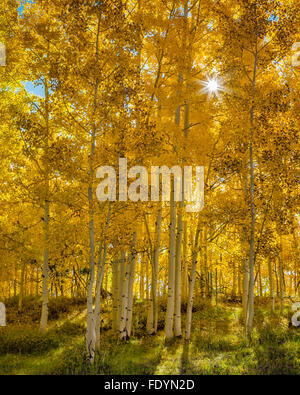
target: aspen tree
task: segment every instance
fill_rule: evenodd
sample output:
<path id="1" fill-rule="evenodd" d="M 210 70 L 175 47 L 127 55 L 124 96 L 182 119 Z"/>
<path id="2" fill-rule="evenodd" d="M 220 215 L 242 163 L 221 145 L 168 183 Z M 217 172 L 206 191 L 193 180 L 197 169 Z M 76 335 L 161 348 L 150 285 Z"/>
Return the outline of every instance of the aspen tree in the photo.
<path id="1" fill-rule="evenodd" d="M 175 273 L 175 305 L 174 328 L 174 335 L 177 337 L 181 337 L 181 305 L 182 275 L 181 277 L 182 269 L 182 249 L 183 227 L 183 222 L 182 213 L 184 206 L 183 185 L 180 192 L 181 194 L 181 199 L 179 205 L 179 209 L 177 215 L 177 223 L 176 246 Z M 189 1 L 187 0 L 185 3 L 184 8 L 183 23 L 184 21 L 183 36 L 183 49 L 186 58 L 187 48 L 188 22 L 188 17 Z M 184 108 L 185 112 L 184 123 L 184 135 L 185 139 L 187 138 L 189 125 L 189 103 L 186 99 Z M 177 109 L 176 118 L 175 122 L 178 127 L 180 123 L 180 105 Z M 179 85 L 182 81 L 182 71 L 180 71 L 179 80 Z M 188 61 L 188 65 L 186 67 L 188 75 L 190 66 Z M 185 143 L 184 145 L 184 151 L 186 151 Z M 183 158 L 183 162 L 185 162 L 186 158 Z"/>
<path id="2" fill-rule="evenodd" d="M 206 224 L 204 224 L 203 235 L 203 253 L 204 279 L 204 288 L 205 292 L 204 296 L 207 297 L 209 296 L 209 275 L 208 268 L 207 243 L 207 228 Z"/>
<path id="3" fill-rule="evenodd" d="M 158 313 L 158 296 L 157 292 L 158 278 L 159 260 L 160 246 L 161 228 L 162 212 L 162 206 L 158 210 L 155 225 L 155 237 L 154 246 L 151 242 L 151 262 L 152 270 L 151 293 L 151 297 L 149 309 L 147 319 L 147 332 L 150 334 L 156 333 L 157 329 Z"/>
<path id="4" fill-rule="evenodd" d="M 177 219 L 177 224 L 176 247 L 175 270 L 175 305 L 174 328 L 174 335 L 177 337 L 181 336 L 181 259 L 182 237 L 183 227 L 182 214 L 178 214 Z M 180 202 L 180 209 L 184 208 L 183 207 L 183 202 Z"/>
<path id="5" fill-rule="evenodd" d="M 215 271 L 215 302 L 217 307 L 218 303 L 218 285 L 219 287 L 218 280 L 218 270 L 216 266 Z"/>
<path id="6" fill-rule="evenodd" d="M 122 284 L 122 289 L 120 307 L 120 324 L 119 331 L 120 335 L 119 335 L 121 340 L 125 340 L 127 338 L 126 325 L 127 318 L 128 300 L 128 291 L 129 275 L 129 271 L 130 265 L 126 256 L 124 255 L 121 260 L 121 264 L 123 268 L 121 268 L 122 277 L 120 277 L 120 281 Z"/>
<path id="7" fill-rule="evenodd" d="M 258 61 L 258 32 L 255 32 L 255 44 L 254 63 L 253 67 L 252 88 L 252 105 L 250 111 L 250 126 L 249 149 L 250 182 L 250 202 L 251 216 L 250 237 L 249 242 L 250 246 L 249 251 L 249 285 L 247 307 L 246 324 L 246 328 L 247 334 L 251 334 L 253 324 L 254 312 L 254 259 L 255 227 L 256 219 L 255 215 L 254 186 L 254 160 L 253 156 L 254 122 L 254 113 L 256 86 L 257 63 Z"/>
<path id="8" fill-rule="evenodd" d="M 134 295 L 134 291 L 135 269 L 136 256 L 137 254 L 135 249 L 136 245 L 136 232 L 134 232 L 133 236 L 133 240 L 131 246 L 131 251 L 128 264 L 129 264 L 129 272 L 128 293 L 128 304 L 127 308 L 126 329 L 126 333 L 127 337 L 131 337 L 132 326 L 133 304 Z"/>
<path id="9" fill-rule="evenodd" d="M 182 295 L 185 301 L 187 301 L 188 291 L 188 269 L 189 271 L 188 264 L 188 259 L 187 255 L 188 251 L 188 243 L 187 226 L 187 222 L 185 219 L 183 222 L 183 256 L 182 260 L 183 264 L 183 268 L 182 273 L 183 271 L 182 290 Z"/>
<path id="10" fill-rule="evenodd" d="M 112 294 L 113 298 L 112 313 L 112 328 L 115 333 L 117 331 L 118 323 L 118 314 L 119 286 L 119 263 L 118 258 L 117 258 L 113 260 L 112 265 Z"/>
<path id="11" fill-rule="evenodd" d="M 95 308 L 94 313 L 95 317 L 95 321 L 96 341 L 95 346 L 98 351 L 100 348 L 100 324 L 101 302 L 101 292 L 106 262 L 107 248 L 106 235 L 109 225 L 111 214 L 111 202 L 109 202 L 108 212 L 106 222 L 105 228 L 103 234 L 103 240 L 101 240 L 99 250 L 98 262 L 97 277 L 96 285 Z M 102 242 L 103 244 L 103 253 L 102 250 Z"/>
<path id="12" fill-rule="evenodd" d="M 284 272 L 282 259 L 280 255 L 280 253 L 279 252 L 277 256 L 279 267 L 278 265 L 279 277 L 279 281 L 280 299 L 280 313 L 283 314 L 284 310 L 284 305 L 285 291 Z"/>
<path id="13" fill-rule="evenodd" d="M 145 286 L 144 282 L 145 278 L 144 264 L 145 260 L 145 253 L 143 253 L 141 254 L 140 267 L 140 276 L 139 289 L 140 299 L 143 300 L 144 300 L 145 290 Z"/>
<path id="14" fill-rule="evenodd" d="M 274 313 L 275 311 L 275 305 L 274 288 L 273 273 L 272 266 L 272 262 L 270 257 L 268 258 L 268 262 L 269 280 L 269 288 L 271 300 L 271 312 Z"/>
<path id="15" fill-rule="evenodd" d="M 167 308 L 165 326 L 165 333 L 166 339 L 171 339 L 173 336 L 174 313 L 175 303 L 175 272 L 176 250 L 176 204 L 174 198 L 174 180 L 172 177 L 171 184 L 170 212 L 169 240 L 169 254 L 168 277 L 168 291 Z"/>
<path id="16" fill-rule="evenodd" d="M 162 213 L 162 208 L 163 207 L 159 208 L 156 223 L 156 238 L 154 248 L 154 267 L 153 286 L 154 284 L 153 291 L 153 306 L 154 328 L 154 333 L 158 332 L 157 331 L 158 319 L 159 310 L 158 299 L 158 288 L 157 290 L 158 282 L 159 258 L 160 250 L 161 229 Z"/>
<path id="17" fill-rule="evenodd" d="M 241 297 L 242 293 L 241 277 L 241 265 L 239 261 L 238 266 L 238 296 Z"/>
<path id="18" fill-rule="evenodd" d="M 233 278 L 232 293 L 232 297 L 235 298 L 236 296 L 236 276 L 237 278 L 236 273 L 236 266 L 235 262 L 232 262 L 233 268 Z"/>
<path id="19" fill-rule="evenodd" d="M 126 317 L 124 320 L 125 312 L 125 301 L 127 297 L 127 293 L 124 288 L 124 286 L 128 280 L 127 265 L 126 255 L 124 251 L 122 249 L 120 256 L 120 269 L 118 275 L 118 310 L 117 324 L 118 336 L 122 339 L 124 335 L 123 331 L 125 327 Z M 126 277 L 127 274 L 127 279 Z"/>
<path id="20" fill-rule="evenodd" d="M 24 258 L 22 262 L 21 260 L 21 267 L 20 284 L 20 290 L 18 304 L 18 312 L 21 312 L 22 310 L 23 302 L 24 290 L 24 286 L 25 270 L 25 266 L 26 264 Z"/>
<path id="21" fill-rule="evenodd" d="M 298 291 L 299 297 L 300 293 L 299 279 L 300 263 L 300 257 L 298 244 L 298 240 L 296 236 L 295 227 L 293 230 L 293 242 L 295 253 L 295 258 L 294 271 L 295 275 L 294 277 L 294 281 L 295 297 L 297 294 L 297 289 Z"/>
<path id="22" fill-rule="evenodd" d="M 145 296 L 147 301 L 149 301 L 149 259 L 146 260 L 145 271 L 145 286 L 146 284 L 145 291 Z"/>
<path id="23" fill-rule="evenodd" d="M 48 319 L 48 301 L 49 297 L 48 292 L 49 268 L 49 262 L 48 264 L 49 256 L 49 211 L 50 207 L 49 186 L 49 172 L 47 160 L 48 159 L 49 141 L 49 90 L 47 78 L 46 77 L 44 82 L 45 104 L 45 116 L 46 126 L 45 149 L 46 156 L 45 181 L 45 191 L 44 214 L 44 256 L 43 263 L 42 280 L 43 278 L 42 287 L 42 309 L 40 325 L 41 330 L 44 332 L 46 331 Z M 49 42 L 48 44 L 48 51 L 49 49 Z"/>
<path id="24" fill-rule="evenodd" d="M 187 309 L 186 320 L 185 339 L 188 340 L 190 339 L 191 331 L 192 315 L 193 301 L 194 287 L 196 275 L 197 260 L 198 254 L 198 246 L 200 230 L 198 226 L 197 228 L 193 247 L 192 258 L 192 264 L 190 277 L 189 292 L 188 302 Z"/>
<path id="25" fill-rule="evenodd" d="M 93 306 L 93 291 L 95 272 L 95 245 L 94 222 L 94 200 L 93 196 L 94 174 L 95 147 L 96 145 L 96 126 L 95 119 L 93 119 L 93 123 L 92 128 L 90 144 L 89 182 L 88 189 L 89 213 L 89 277 L 87 291 L 87 321 L 86 344 L 87 359 L 91 365 L 94 361 L 96 339 L 95 320 Z M 98 65 L 99 55 L 100 24 L 101 17 L 98 13 L 97 20 L 97 25 L 95 49 L 95 64 Z M 95 117 L 98 104 L 98 96 L 99 80 L 96 75 L 94 83 L 94 101 L 93 118 Z"/>

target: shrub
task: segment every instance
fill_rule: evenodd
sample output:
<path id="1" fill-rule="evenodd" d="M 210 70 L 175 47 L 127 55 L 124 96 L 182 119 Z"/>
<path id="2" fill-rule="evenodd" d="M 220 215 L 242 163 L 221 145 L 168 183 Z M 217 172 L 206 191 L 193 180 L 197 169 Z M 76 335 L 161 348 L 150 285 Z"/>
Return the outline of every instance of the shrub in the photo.
<path id="1" fill-rule="evenodd" d="M 0 354 L 9 354 L 7 353 L 16 354 L 25 354 L 42 353 L 58 346 L 59 342 L 57 335 L 54 333 L 48 332 L 44 334 L 37 329 L 22 327 L 13 330 L 8 327 L 0 329 Z"/>
<path id="2" fill-rule="evenodd" d="M 67 321 L 60 326 L 55 328 L 54 331 L 57 335 L 61 335 L 69 337 L 76 336 L 77 336 L 80 334 L 84 334 L 85 332 L 85 328 L 83 324 L 79 323 L 75 323 L 68 321 Z"/>

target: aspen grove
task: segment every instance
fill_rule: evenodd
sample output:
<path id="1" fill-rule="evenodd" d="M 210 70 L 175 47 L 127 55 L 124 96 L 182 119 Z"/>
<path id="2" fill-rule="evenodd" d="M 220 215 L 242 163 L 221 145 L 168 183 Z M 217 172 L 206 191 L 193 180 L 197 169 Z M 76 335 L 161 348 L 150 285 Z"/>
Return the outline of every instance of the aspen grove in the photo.
<path id="1" fill-rule="evenodd" d="M 232 325 L 240 325 L 239 339 L 251 343 L 268 317 L 298 335 L 300 330 L 291 324 L 292 304 L 300 300 L 299 191 L 300 67 L 295 66 L 295 43 L 300 41 L 300 0 L 36 0 L 30 1 L 2 0 L 0 6 L 0 42 L 5 45 L 5 65 L 0 66 L 0 167 L 0 301 L 6 305 L 7 328 L 0 328 L 0 356 L 2 335 L 29 314 L 27 304 L 32 300 L 36 318 L 29 323 L 43 340 L 53 332 L 53 305 L 82 301 L 78 309 L 83 327 L 79 337 L 81 355 L 89 370 L 99 363 L 109 341 L 118 349 L 145 337 L 153 347 L 163 338 L 162 347 L 178 343 L 183 348 L 201 341 L 201 332 L 218 323 L 223 311 L 230 309 Z M 186 166 L 203 168 L 203 184 L 193 169 L 193 183 L 189 186 L 197 192 L 195 203 L 202 209 L 193 210 L 183 193 Z M 152 199 L 153 169 L 172 169 L 166 176 L 155 178 L 156 198 Z M 295 370 L 300 374 L 300 338 L 296 339 L 298 354 Z M 110 185 L 105 177 L 109 167 L 115 169 Z M 123 175 L 117 170 L 126 157 L 127 170 Z M 61 307 L 60 319 L 70 319 L 66 307 Z M 182 170 L 179 184 L 173 167 Z M 99 199 L 101 181 L 101 190 L 107 198 Z"/>

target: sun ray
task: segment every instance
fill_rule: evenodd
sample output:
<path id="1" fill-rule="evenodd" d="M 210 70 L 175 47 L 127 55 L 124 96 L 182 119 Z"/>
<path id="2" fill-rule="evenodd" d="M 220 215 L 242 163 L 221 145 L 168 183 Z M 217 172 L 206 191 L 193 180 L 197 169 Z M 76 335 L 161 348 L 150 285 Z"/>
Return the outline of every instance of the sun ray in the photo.
<path id="1" fill-rule="evenodd" d="M 205 81 L 201 80 L 200 81 L 200 82 L 202 86 L 201 93 L 209 95 L 208 96 L 208 98 L 214 97 L 218 97 L 220 96 L 220 92 L 225 91 L 225 89 L 223 85 L 221 80 L 215 75 L 211 77 L 207 76 Z"/>

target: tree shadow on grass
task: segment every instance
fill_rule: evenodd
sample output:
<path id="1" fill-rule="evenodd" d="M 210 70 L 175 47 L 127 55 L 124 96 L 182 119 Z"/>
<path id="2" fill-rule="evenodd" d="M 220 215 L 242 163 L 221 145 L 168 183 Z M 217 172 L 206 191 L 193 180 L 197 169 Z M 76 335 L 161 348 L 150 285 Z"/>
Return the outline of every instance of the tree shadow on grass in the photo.
<path id="1" fill-rule="evenodd" d="M 157 366 L 161 360 L 161 353 L 163 346 L 163 342 L 161 338 L 157 338 L 153 336 L 145 336 L 145 337 L 138 339 L 133 338 L 123 343 L 119 343 L 116 349 L 115 344 L 110 344 L 106 350 L 106 345 L 102 343 L 102 349 L 98 373 L 105 374 L 135 374 L 142 375 L 140 374 L 150 375 L 154 374 Z"/>
<path id="2" fill-rule="evenodd" d="M 271 375 L 300 375 L 300 333 L 287 328 L 269 328 L 263 328 L 259 331 L 257 343 L 255 347 L 255 354 L 257 361 L 257 365 L 256 374 Z"/>
<path id="3" fill-rule="evenodd" d="M 186 340 L 183 343 L 183 348 L 181 358 L 180 374 L 187 374 L 187 369 L 188 371 L 190 363 L 189 359 L 190 345 L 190 341 Z"/>

